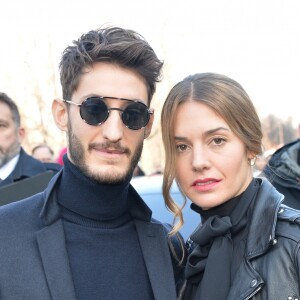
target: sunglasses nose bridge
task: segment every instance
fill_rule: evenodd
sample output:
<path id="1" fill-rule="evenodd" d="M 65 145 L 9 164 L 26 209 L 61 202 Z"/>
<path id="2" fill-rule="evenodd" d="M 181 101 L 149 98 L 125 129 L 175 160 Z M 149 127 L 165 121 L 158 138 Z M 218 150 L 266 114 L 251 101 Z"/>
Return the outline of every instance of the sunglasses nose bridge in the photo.
<path id="1" fill-rule="evenodd" d="M 119 112 L 119 115 L 122 116 L 122 113 L 125 111 L 119 108 L 107 108 L 107 118 L 109 118 L 110 114 L 110 112 L 114 110 Z M 122 120 L 122 117 L 121 118 Z"/>
<path id="2" fill-rule="evenodd" d="M 119 108 L 108 108 L 107 111 L 108 109 L 108 113 L 110 113 L 110 111 L 114 110 L 119 111 L 120 114 L 124 112 L 125 111 Z"/>
<path id="3" fill-rule="evenodd" d="M 107 117 L 105 121 L 103 123 L 106 121 L 107 121 L 111 114 L 110 115 L 111 111 L 117 111 L 119 114 L 118 118 L 120 118 L 120 120 L 123 124 L 122 113 L 125 111 L 119 108 L 107 108 Z"/>

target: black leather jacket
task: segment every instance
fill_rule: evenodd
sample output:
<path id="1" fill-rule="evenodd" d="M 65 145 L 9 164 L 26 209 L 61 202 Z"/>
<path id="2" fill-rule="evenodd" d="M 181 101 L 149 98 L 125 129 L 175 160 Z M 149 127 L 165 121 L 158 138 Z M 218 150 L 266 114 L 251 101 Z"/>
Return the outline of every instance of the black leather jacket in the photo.
<path id="1" fill-rule="evenodd" d="M 265 168 L 263 172 L 260 176 L 263 176 L 269 179 L 270 182 L 274 185 L 277 190 L 285 196 L 284 200 L 284 204 L 289 206 L 300 210 L 300 144 L 300 139 L 297 140 L 285 145 L 274 153 Z"/>
<path id="2" fill-rule="evenodd" d="M 293 300 L 300 299 L 300 254 L 299 250 L 300 242 L 300 211 L 288 207 L 282 204 L 284 196 L 277 191 L 269 182 L 267 179 L 262 178 L 261 187 L 258 194 L 253 213 L 250 226 L 249 235 L 247 239 L 246 249 L 244 258 L 233 282 L 227 300 L 243 300 L 247 299 L 260 300 Z"/>

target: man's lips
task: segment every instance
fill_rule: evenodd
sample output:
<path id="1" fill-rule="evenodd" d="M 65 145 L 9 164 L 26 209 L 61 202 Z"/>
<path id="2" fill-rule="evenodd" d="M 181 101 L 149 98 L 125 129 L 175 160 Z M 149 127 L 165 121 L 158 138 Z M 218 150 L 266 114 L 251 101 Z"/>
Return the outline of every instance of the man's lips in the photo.
<path id="1" fill-rule="evenodd" d="M 99 148 L 93 148 L 90 150 L 94 153 L 95 157 L 98 157 L 98 159 L 104 160 L 112 163 L 118 161 L 124 157 L 125 157 L 125 152 L 120 150 L 113 149 Z"/>
<path id="2" fill-rule="evenodd" d="M 92 151 L 94 150 L 95 151 L 104 155 L 111 156 L 120 156 L 126 154 L 124 155 L 129 155 L 130 153 L 129 149 L 121 146 L 117 144 L 113 145 L 109 144 L 92 144 L 89 146 L 89 150 Z"/>
<path id="3" fill-rule="evenodd" d="M 96 149 L 94 150 L 110 154 L 123 154 L 126 152 L 122 150 L 117 150 L 102 148 L 100 149 Z"/>

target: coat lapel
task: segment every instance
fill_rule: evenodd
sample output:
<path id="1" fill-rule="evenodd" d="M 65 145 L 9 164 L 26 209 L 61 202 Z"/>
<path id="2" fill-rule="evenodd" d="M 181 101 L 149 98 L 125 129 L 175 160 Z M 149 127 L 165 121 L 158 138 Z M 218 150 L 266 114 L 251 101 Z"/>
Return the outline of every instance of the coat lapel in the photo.
<path id="1" fill-rule="evenodd" d="M 42 261 L 51 295 L 53 300 L 70 299 L 76 299 L 74 286 L 73 284 L 65 242 L 62 220 L 58 220 L 50 225 L 37 232 L 37 239 Z"/>
<path id="2" fill-rule="evenodd" d="M 167 237 L 162 225 L 153 223 L 136 220 L 135 222 L 144 259 L 148 273 L 154 295 L 156 300 L 176 300 L 176 292 L 173 269 L 168 245 L 167 241 Z"/>

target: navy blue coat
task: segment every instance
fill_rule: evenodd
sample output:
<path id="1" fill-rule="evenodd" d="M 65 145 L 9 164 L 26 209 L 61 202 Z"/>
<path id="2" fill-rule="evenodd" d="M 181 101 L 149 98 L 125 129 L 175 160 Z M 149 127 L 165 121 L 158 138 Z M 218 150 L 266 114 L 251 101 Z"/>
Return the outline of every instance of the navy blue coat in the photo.
<path id="1" fill-rule="evenodd" d="M 55 195 L 55 189 L 61 173 L 53 177 L 45 191 L 29 198 L 0 207 L 0 299 L 21 300 L 68 300 L 75 299 L 75 292 L 68 258 L 62 221 L 60 217 L 60 212 Z M 129 209 L 135 221 L 137 232 L 153 292 L 156 300 L 176 300 L 176 292 L 173 267 L 168 244 L 168 237 L 162 224 L 152 219 L 150 210 L 131 186 L 129 190 L 129 197 L 134 199 L 134 206 Z"/>

